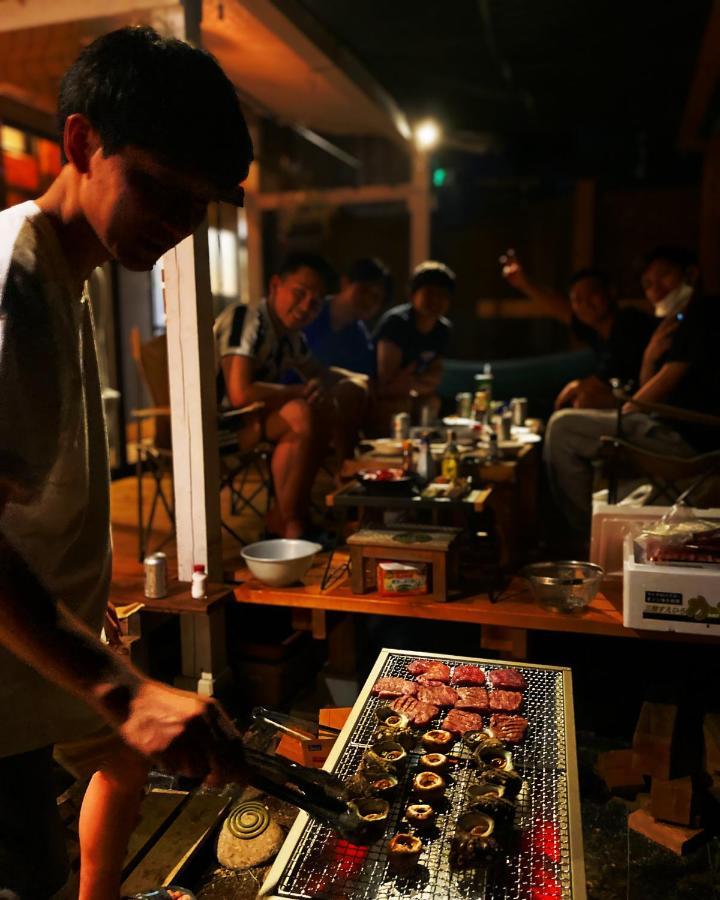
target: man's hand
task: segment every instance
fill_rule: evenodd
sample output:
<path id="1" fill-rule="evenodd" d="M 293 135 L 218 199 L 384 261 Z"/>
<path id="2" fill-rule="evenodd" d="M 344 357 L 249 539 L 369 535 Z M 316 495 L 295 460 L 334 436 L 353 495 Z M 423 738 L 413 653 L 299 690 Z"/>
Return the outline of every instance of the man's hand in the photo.
<path id="1" fill-rule="evenodd" d="M 662 356 L 669 350 L 672 343 L 672 336 L 678 327 L 679 322 L 673 315 L 663 320 L 656 329 L 646 347 L 643 356 L 643 366 L 650 365 L 655 365 Z"/>
<path id="2" fill-rule="evenodd" d="M 530 284 L 517 257 L 509 253 L 501 257 L 502 273 L 504 279 L 512 286 L 523 293 L 528 293 L 530 289 Z"/>
<path id="3" fill-rule="evenodd" d="M 242 779 L 242 758 L 239 732 L 216 701 L 189 692 L 181 691 L 151 680 L 144 680 L 136 688 L 128 705 L 126 719 L 118 725 L 119 734 L 128 745 L 146 757 L 156 759 L 168 770 L 193 777 L 206 779 L 208 775 L 215 784 Z"/>
<path id="4" fill-rule="evenodd" d="M 326 391 L 323 381 L 319 378 L 315 377 L 308 380 L 304 386 L 303 397 L 311 406 L 318 405 L 324 402 L 326 398 Z"/>
<path id="5" fill-rule="evenodd" d="M 395 395 L 408 395 L 417 385 L 418 377 L 416 374 L 417 363 L 412 363 L 404 368 L 401 368 L 394 377 L 387 385 L 384 393 Z"/>
<path id="6" fill-rule="evenodd" d="M 567 406 L 574 405 L 574 403 L 580 388 L 580 379 L 574 379 L 567 384 L 559 393 L 555 401 L 555 410 L 559 410 Z"/>

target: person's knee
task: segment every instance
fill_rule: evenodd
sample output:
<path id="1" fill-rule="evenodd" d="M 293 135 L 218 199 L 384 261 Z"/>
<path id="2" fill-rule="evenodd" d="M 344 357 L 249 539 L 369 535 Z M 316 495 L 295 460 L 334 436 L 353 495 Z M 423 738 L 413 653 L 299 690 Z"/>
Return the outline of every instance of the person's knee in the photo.
<path id="1" fill-rule="evenodd" d="M 282 415 L 288 426 L 289 433 L 295 438 L 304 439 L 309 439 L 312 435 L 314 418 L 315 418 L 313 409 L 307 401 L 301 398 L 297 398 L 286 403 L 282 408 Z"/>
<path id="2" fill-rule="evenodd" d="M 117 748 L 103 763 L 99 770 L 105 780 L 128 791 L 142 790 L 146 782 L 151 765 L 146 758 L 129 748 Z"/>

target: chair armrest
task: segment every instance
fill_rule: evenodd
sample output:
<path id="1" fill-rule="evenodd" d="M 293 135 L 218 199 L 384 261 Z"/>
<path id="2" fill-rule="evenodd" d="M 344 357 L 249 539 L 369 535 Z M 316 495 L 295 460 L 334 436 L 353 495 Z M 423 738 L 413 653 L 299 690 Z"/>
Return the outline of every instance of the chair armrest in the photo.
<path id="1" fill-rule="evenodd" d="M 720 428 L 720 417 L 672 405 L 636 399 L 620 386 L 613 383 L 613 395 L 618 403 L 623 404 L 627 402 L 632 404 L 640 410 L 655 413 L 663 418 Z"/>
<path id="2" fill-rule="evenodd" d="M 253 414 L 257 414 L 265 408 L 264 402 L 255 402 L 243 407 L 220 412 L 218 416 L 219 423 L 223 425 L 227 424 L 231 424 Z"/>
<path id="3" fill-rule="evenodd" d="M 147 408 L 133 409 L 130 414 L 137 419 L 142 419 L 160 416 L 170 416 L 171 412 L 169 407 L 151 407 Z"/>

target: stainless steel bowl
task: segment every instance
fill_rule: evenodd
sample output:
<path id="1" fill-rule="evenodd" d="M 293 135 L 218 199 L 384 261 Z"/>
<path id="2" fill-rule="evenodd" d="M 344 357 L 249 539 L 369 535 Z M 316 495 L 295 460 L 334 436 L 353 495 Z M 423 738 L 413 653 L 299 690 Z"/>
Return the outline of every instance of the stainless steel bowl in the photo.
<path id="1" fill-rule="evenodd" d="M 268 586 L 279 587 L 287 586 L 301 580 L 311 566 L 315 554 L 322 549 L 321 545 L 301 539 L 272 539 L 251 544 L 242 549 L 241 554 L 253 575 Z"/>
<path id="2" fill-rule="evenodd" d="M 565 612 L 570 612 L 587 607 L 597 592 L 605 573 L 602 567 L 590 562 L 572 561 L 542 562 L 529 565 L 523 571 L 523 576 L 529 581 L 535 597 L 539 604 L 549 609 Z"/>

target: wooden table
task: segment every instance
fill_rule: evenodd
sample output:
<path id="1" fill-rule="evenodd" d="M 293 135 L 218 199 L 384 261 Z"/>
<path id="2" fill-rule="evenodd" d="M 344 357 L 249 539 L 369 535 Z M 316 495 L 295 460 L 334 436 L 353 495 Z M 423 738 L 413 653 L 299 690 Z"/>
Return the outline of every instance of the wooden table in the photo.
<path id="1" fill-rule="evenodd" d="M 623 626 L 621 587 L 608 584 L 584 611 L 568 614 L 545 610 L 536 603 L 525 580 L 518 577 L 512 578 L 495 603 L 487 593 L 457 596 L 443 603 L 421 597 L 382 598 L 376 593 L 357 595 L 352 592 L 346 572 L 323 591 L 320 587 L 327 557 L 321 557 L 305 578 L 303 585 L 283 588 L 269 588 L 253 578 L 246 569 L 237 571 L 236 578 L 244 581 L 233 589 L 237 603 L 287 607 L 296 610 L 308 610 L 314 619 L 314 635 L 326 636 L 320 614 L 327 611 L 396 616 L 481 625 L 481 644 L 487 649 L 499 650 L 516 659 L 525 659 L 527 654 L 527 632 L 533 630 L 600 635 L 648 640 L 720 642 L 720 638 L 627 628 Z M 347 560 L 347 554 L 335 553 L 333 569 Z"/>

